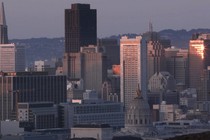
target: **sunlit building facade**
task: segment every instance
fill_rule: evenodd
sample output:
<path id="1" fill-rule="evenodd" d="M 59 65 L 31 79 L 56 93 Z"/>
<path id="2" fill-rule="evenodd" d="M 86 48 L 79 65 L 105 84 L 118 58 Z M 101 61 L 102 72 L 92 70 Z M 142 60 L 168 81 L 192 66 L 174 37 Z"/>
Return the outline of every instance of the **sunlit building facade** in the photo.
<path id="1" fill-rule="evenodd" d="M 196 88 L 198 92 L 198 100 L 210 100 L 210 97 L 208 93 L 209 92 L 207 88 L 209 87 L 207 85 L 209 77 L 208 75 L 210 68 L 210 35 L 206 34 L 204 34 L 196 35 L 198 34 L 194 35 L 192 40 L 190 40 L 189 45 L 189 87 L 192 88 Z"/>
<path id="2" fill-rule="evenodd" d="M 22 46 L 17 46 L 14 44 L 0 44 L 0 71 L 9 72 L 20 72 L 25 71 L 25 48 Z"/>
<path id="3" fill-rule="evenodd" d="M 147 64 L 143 61 L 147 61 L 142 57 L 145 56 L 141 54 L 146 54 L 146 49 L 145 51 L 141 45 L 142 36 L 137 36 L 136 38 L 132 38 L 130 39 L 126 36 L 125 36 L 121 38 L 120 43 L 120 71 L 121 69 L 120 78 L 121 76 L 120 83 L 120 89 L 121 95 L 120 93 L 121 102 L 123 102 L 125 107 L 125 111 L 128 108 L 129 104 L 136 96 L 136 88 L 138 84 L 140 85 L 140 89 L 141 89 L 143 93 L 146 93 L 145 86 L 147 85 L 144 85 L 146 80 L 146 72 L 142 69 L 147 67 L 142 65 Z M 141 73 L 145 72 L 144 73 L 144 74 Z"/>

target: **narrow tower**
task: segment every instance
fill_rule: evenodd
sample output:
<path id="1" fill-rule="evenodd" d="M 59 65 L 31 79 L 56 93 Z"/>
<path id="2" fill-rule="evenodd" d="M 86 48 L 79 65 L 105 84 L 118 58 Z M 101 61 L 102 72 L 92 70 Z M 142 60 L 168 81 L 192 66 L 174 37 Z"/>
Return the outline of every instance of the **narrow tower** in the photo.
<path id="1" fill-rule="evenodd" d="M 7 28 L 5 14 L 4 10 L 4 6 L 3 1 L 0 8 L 0 44 L 8 44 L 8 39 Z"/>

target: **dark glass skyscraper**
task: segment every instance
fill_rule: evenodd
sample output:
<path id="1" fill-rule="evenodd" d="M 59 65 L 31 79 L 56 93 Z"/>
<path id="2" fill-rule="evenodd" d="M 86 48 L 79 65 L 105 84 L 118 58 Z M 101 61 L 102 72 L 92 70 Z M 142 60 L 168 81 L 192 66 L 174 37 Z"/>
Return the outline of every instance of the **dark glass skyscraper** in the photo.
<path id="1" fill-rule="evenodd" d="M 65 12 L 65 52 L 68 53 L 73 53 L 80 52 L 80 47 L 85 46 L 92 45 L 96 45 L 97 41 L 97 16 L 96 9 L 90 9 L 90 5 L 88 4 L 72 4 L 71 7 L 71 9 L 66 9 Z"/>

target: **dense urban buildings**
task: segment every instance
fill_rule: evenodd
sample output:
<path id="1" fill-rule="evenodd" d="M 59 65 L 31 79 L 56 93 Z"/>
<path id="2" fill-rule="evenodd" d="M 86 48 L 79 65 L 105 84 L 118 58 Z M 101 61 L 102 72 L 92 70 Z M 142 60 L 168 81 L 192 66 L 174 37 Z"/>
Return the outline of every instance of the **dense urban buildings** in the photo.
<path id="1" fill-rule="evenodd" d="M 111 140 L 112 136 L 130 135 L 145 139 L 161 139 L 187 133 L 209 131 L 210 125 L 210 46 L 210 34 L 195 34 L 189 42 L 189 50 L 172 47 L 167 35 L 162 37 L 158 32 L 153 32 L 153 28 L 150 22 L 150 31 L 138 36 L 131 34 L 124 36 L 113 36 L 109 38 L 97 39 L 97 16 L 96 9 L 91 9 L 89 4 L 72 4 L 70 9 L 65 9 L 65 49 L 63 57 L 63 64 L 51 62 L 46 60 L 35 61 L 32 71 L 24 72 L 25 66 L 25 49 L 18 44 L 8 43 L 7 30 L 3 2 L 0 9 L 0 121 L 0 135 L 7 139 L 11 135 L 17 139 L 21 138 L 26 139 L 54 140 L 81 139 L 85 137 L 92 137 L 90 139 L 98 139 Z M 59 75 L 55 75 L 55 68 L 59 66 L 56 73 Z M 128 36 L 134 36 L 134 38 L 129 38 Z M 64 43 L 63 39 L 59 40 Z"/>

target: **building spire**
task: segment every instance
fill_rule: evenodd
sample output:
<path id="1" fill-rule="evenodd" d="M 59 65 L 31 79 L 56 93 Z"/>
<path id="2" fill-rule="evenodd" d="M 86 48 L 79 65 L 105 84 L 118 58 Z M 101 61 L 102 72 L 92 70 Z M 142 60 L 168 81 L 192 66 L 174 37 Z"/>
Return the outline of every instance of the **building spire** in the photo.
<path id="1" fill-rule="evenodd" d="M 5 16 L 4 5 L 2 1 L 0 8 L 0 44 L 8 44 L 8 36 L 7 31 L 6 18 Z"/>
<path id="2" fill-rule="evenodd" d="M 149 32 L 152 33 L 153 31 L 153 26 L 151 21 L 149 21 Z"/>
<path id="3" fill-rule="evenodd" d="M 0 9 L 0 25 L 6 26 L 6 20 L 4 8 L 4 3 L 2 1 Z"/>

